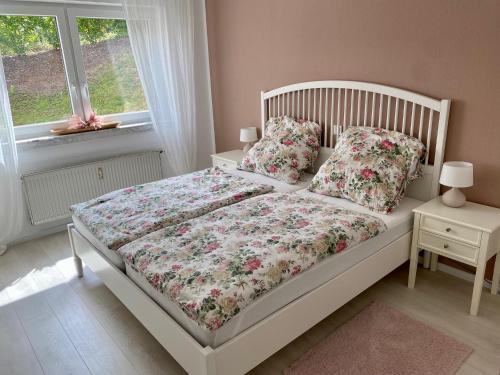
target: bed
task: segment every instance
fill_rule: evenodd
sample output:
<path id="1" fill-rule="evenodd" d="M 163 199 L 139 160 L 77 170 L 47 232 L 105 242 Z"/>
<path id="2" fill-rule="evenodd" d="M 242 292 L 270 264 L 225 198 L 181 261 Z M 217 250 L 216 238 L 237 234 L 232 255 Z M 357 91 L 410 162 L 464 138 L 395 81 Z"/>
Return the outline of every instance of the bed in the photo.
<path id="1" fill-rule="evenodd" d="M 124 264 L 116 249 L 135 239 L 168 225 L 199 216 L 213 210 L 256 195 L 267 193 L 271 191 L 292 192 L 306 187 L 312 178 L 311 174 L 305 173 L 297 184 L 291 185 L 269 177 L 246 171 L 211 168 L 181 176 L 149 183 L 112 192 L 86 202 L 72 206 L 72 218 L 75 228 L 119 269 L 125 270 Z M 177 193 L 184 190 L 188 193 Z"/>
<path id="2" fill-rule="evenodd" d="M 343 199 L 324 196 L 304 190 L 293 195 L 319 202 L 328 215 L 333 216 L 334 209 L 340 209 L 381 220 L 386 227 L 383 232 L 370 239 L 348 247 L 344 250 L 328 256 L 310 268 L 299 273 L 264 293 L 260 285 L 258 289 L 261 294 L 258 297 L 221 326 L 212 330 L 187 315 L 166 293 L 162 293 L 151 285 L 151 277 L 147 278 L 129 262 L 126 262 L 126 274 L 201 344 L 216 348 L 271 314 L 374 254 L 380 249 L 401 237 L 411 229 L 413 222 L 412 210 L 424 202 L 406 197 L 393 215 L 376 214 L 361 206 Z M 256 200 L 269 199 L 277 194 L 266 195 L 262 196 L 221 209 L 179 225 L 178 228 L 185 228 L 186 224 L 203 227 L 203 231 L 211 237 L 210 228 L 215 226 L 210 216 L 218 215 L 224 223 L 233 223 L 224 216 L 228 213 L 236 216 L 238 224 L 235 235 L 224 234 L 221 239 L 227 241 L 226 246 L 232 247 L 235 237 L 240 248 L 245 237 L 241 232 L 241 227 L 251 228 L 252 223 L 246 220 L 241 206 L 252 207 Z M 180 239 L 175 228 L 170 228 L 171 235 L 168 239 L 165 234 L 166 230 L 156 232 L 120 249 L 123 254 L 136 254 L 140 249 L 154 245 L 164 253 L 169 244 L 172 249 L 171 254 L 177 254 L 185 250 L 175 241 Z M 271 228 L 267 237 L 264 228 L 272 226 L 266 220 L 273 221 L 269 217 L 274 214 L 265 214 L 261 217 L 254 211 L 251 215 L 254 224 L 260 228 L 258 235 L 250 235 L 250 241 L 269 242 L 269 235 L 276 237 L 280 233 Z M 169 270 L 171 264 L 181 268 L 179 259 L 171 259 L 168 266 L 154 277 L 162 275 Z M 244 289 L 252 288 L 251 280 L 255 278 L 254 273 L 246 283 L 241 275 L 236 276 L 237 282 L 248 285 Z M 224 295 L 232 296 L 236 294 L 231 291 L 223 293 L 216 288 L 216 299 L 224 299 Z M 241 257 L 236 250 L 219 256 L 229 263 L 231 252 L 237 258 Z M 300 240 L 301 228 L 293 229 L 293 241 Z M 266 261 L 257 258 L 250 263 L 259 266 Z M 192 303 L 193 299 L 184 290 L 179 292 Z M 211 293 L 205 293 L 198 299 L 202 301 L 211 297 Z M 290 255 L 284 252 L 280 257 L 284 262 Z M 298 269 L 298 259 L 293 261 L 293 270 Z M 197 275 L 205 267 L 199 266 L 194 270 Z M 144 254 L 135 262 L 143 264 L 142 259 L 149 254 Z M 313 221 L 312 215 L 304 215 L 303 218 Z M 194 237 L 200 242 L 199 234 L 196 230 Z M 199 278 L 206 274 L 211 275 L 211 271 L 201 273 Z M 189 247 L 195 246 L 193 241 L 189 240 Z M 242 251 L 244 257 L 248 257 L 248 251 Z M 313 237 L 308 233 L 306 239 Z M 260 249 L 255 247 L 257 255 Z M 273 247 L 280 247 L 276 242 Z M 265 270 L 256 272 L 262 274 Z M 280 261 L 271 261 L 272 264 Z M 228 271 L 219 271 L 220 274 Z M 190 260 L 187 265 L 192 265 Z M 184 272 L 185 268 L 178 271 Z M 209 289 L 214 288 L 212 284 Z"/>
<path id="3" fill-rule="evenodd" d="M 375 126 L 393 129 L 420 138 L 430 151 L 423 164 L 424 177 L 410 185 L 403 205 L 391 215 L 392 223 L 385 223 L 390 228 L 381 235 L 328 259 L 333 264 L 319 263 L 316 272 L 313 268 L 270 292 L 268 299 L 277 302 L 258 305 L 242 314 L 240 320 L 215 337 L 203 336 L 203 332 L 195 332 L 172 311 L 156 296 L 130 270 L 128 276 L 114 265 L 72 225 L 68 226 L 77 269 L 84 261 L 179 363 L 191 374 L 241 374 L 248 371 L 330 314 L 361 292 L 408 260 L 411 240 L 411 208 L 438 195 L 439 186 L 438 181 L 443 159 L 450 101 L 434 99 L 396 88 L 364 82 L 344 81 L 321 81 L 296 84 L 261 93 L 261 111 L 263 128 L 269 117 L 283 115 L 306 118 L 319 123 L 323 129 L 320 154 L 317 164 L 321 164 L 331 153 L 337 136 L 349 126 Z M 328 273 L 321 271 L 321 267 L 331 268 Z M 303 191 L 296 194 L 314 194 Z M 337 201 L 341 205 L 347 202 Z"/>

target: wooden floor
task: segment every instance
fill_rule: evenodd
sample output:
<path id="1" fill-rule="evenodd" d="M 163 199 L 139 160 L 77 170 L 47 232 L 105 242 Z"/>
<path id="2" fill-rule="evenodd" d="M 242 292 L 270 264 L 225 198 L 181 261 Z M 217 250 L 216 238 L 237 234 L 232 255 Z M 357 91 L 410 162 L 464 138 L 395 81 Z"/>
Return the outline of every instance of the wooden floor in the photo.
<path id="1" fill-rule="evenodd" d="M 85 277 L 79 280 L 75 275 L 67 236 L 64 232 L 12 247 L 0 260 L 0 374 L 184 374 L 182 369 L 89 269 L 85 268 Z M 324 338 L 375 299 L 392 306 L 425 323 L 466 343 L 474 348 L 474 352 L 460 370 L 458 374 L 485 374 L 498 375 L 500 371 L 500 296 L 492 296 L 485 289 L 478 318 L 468 315 L 472 284 L 441 273 L 419 269 L 416 288 L 412 291 L 406 288 L 407 268 L 406 264 L 369 289 L 253 370 L 251 374 L 277 374 L 312 346 Z"/>

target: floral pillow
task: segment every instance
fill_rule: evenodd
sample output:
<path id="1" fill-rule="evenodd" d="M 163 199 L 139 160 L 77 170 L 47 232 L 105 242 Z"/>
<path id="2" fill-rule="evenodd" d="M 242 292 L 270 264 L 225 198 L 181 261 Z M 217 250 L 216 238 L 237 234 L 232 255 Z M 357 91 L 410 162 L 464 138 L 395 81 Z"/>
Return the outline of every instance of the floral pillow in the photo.
<path id="1" fill-rule="evenodd" d="M 404 195 L 407 184 L 421 175 L 420 162 L 425 155 L 425 146 L 417 139 L 399 132 L 386 130 L 379 128 L 357 127 L 350 127 L 339 137 L 333 153 L 330 157 L 321 167 L 309 186 L 309 190 L 321 194 L 345 198 L 367 207 L 372 210 L 383 213 L 389 213 L 397 206 Z"/>
<path id="2" fill-rule="evenodd" d="M 269 119 L 266 125 L 266 131 L 262 139 L 253 146 L 245 156 L 238 166 L 239 169 L 258 173 L 286 182 L 290 184 L 294 184 L 298 182 L 304 170 L 308 169 L 315 161 L 320 148 L 320 142 L 321 128 L 318 124 L 309 121 L 299 122 L 288 116 L 283 116 Z"/>

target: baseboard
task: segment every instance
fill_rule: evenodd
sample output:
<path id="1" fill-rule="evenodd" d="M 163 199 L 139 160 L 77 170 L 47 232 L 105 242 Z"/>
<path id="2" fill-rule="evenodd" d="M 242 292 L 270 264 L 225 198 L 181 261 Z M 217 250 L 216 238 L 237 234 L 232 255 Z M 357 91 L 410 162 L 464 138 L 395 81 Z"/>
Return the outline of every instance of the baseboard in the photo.
<path id="1" fill-rule="evenodd" d="M 461 279 L 469 282 L 474 284 L 475 275 L 473 274 L 438 262 L 438 270 L 442 272 Z M 491 282 L 487 280 L 484 280 L 483 286 L 488 289 L 491 289 Z M 419 263 L 423 265 L 423 256 L 419 254 Z"/>
<path id="2" fill-rule="evenodd" d="M 438 270 L 448 274 L 456 277 L 471 282 L 469 283 L 474 283 L 475 275 L 456 268 L 446 265 L 447 264 L 438 263 Z M 483 286 L 489 289 L 491 289 L 491 282 L 487 280 L 484 280 Z"/>
<path id="3" fill-rule="evenodd" d="M 10 242 L 8 247 L 9 247 L 25 242 L 44 237 L 53 234 L 64 231 L 66 231 L 67 225 L 67 223 L 64 223 L 51 228 L 44 229 L 43 231 L 36 231 L 24 236 L 23 235 L 19 236 L 16 240 L 11 243 Z"/>

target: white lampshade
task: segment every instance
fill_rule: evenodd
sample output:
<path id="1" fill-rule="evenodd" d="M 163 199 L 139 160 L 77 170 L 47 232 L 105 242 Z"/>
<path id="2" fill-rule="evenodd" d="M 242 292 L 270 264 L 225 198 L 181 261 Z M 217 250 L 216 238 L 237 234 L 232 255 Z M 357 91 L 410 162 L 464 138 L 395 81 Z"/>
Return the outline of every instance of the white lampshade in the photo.
<path id="1" fill-rule="evenodd" d="M 256 127 L 245 127 L 247 128 L 242 128 L 240 131 L 240 141 L 243 142 L 252 142 L 257 141 L 257 131 Z"/>
<path id="2" fill-rule="evenodd" d="M 459 188 L 469 187 L 473 185 L 473 164 L 468 162 L 456 161 L 449 162 L 444 162 L 439 182 L 445 186 Z"/>

